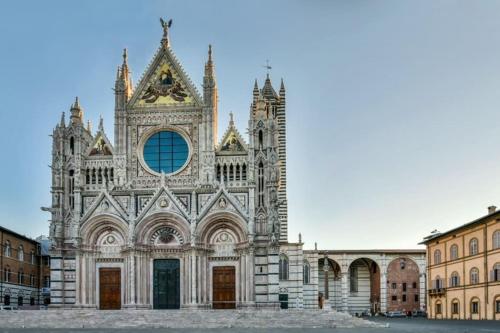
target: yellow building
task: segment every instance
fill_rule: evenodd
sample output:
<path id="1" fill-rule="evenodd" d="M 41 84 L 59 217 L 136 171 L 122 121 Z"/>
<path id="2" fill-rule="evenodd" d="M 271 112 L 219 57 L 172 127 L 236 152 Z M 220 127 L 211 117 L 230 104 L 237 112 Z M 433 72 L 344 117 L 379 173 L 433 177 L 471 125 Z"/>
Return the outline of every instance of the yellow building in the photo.
<path id="1" fill-rule="evenodd" d="M 492 205 L 488 210 L 488 214 L 478 219 L 443 233 L 436 232 L 425 238 L 423 242 L 427 247 L 427 292 L 428 317 L 432 319 L 500 319 L 500 212 Z"/>

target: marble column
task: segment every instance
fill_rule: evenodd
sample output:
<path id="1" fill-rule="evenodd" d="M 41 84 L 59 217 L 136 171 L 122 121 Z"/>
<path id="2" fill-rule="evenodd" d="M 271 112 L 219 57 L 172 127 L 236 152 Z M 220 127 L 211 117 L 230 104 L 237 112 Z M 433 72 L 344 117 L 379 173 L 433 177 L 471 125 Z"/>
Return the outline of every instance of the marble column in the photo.
<path id="1" fill-rule="evenodd" d="M 348 272 L 342 272 L 341 275 L 341 283 L 342 307 L 342 311 L 344 312 L 348 312 L 348 299 L 349 287 L 348 283 L 349 281 L 349 277 Z"/>

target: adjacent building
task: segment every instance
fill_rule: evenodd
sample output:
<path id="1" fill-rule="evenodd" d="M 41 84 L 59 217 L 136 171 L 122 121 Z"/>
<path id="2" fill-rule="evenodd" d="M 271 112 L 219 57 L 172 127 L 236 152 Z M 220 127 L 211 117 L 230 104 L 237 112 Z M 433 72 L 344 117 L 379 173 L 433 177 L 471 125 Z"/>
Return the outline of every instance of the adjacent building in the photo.
<path id="1" fill-rule="evenodd" d="M 492 205 L 488 210 L 488 214 L 473 221 L 443 233 L 435 232 L 421 242 L 427 246 L 427 259 L 428 317 L 434 319 L 500 319 L 500 212 Z"/>
<path id="2" fill-rule="evenodd" d="M 46 304 L 49 300 L 42 295 L 42 288 L 48 288 L 50 284 L 50 260 L 47 253 L 42 254 L 42 247 L 41 243 L 37 241 L 0 226 L 0 244 L 2 244 L 2 248 L 0 252 L 0 305 L 10 305 L 25 308 L 35 307 L 41 304 Z"/>

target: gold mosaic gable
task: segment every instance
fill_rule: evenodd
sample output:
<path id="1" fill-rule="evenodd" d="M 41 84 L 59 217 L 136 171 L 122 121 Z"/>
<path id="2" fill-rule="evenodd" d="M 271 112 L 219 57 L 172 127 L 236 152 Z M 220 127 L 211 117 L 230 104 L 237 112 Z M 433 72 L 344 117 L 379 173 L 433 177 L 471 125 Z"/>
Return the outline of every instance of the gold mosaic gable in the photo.
<path id="1" fill-rule="evenodd" d="M 149 78 L 142 91 L 139 92 L 138 97 L 135 103 L 136 106 L 165 105 L 176 105 L 185 103 L 189 104 L 193 103 L 193 97 L 187 85 L 182 79 L 178 72 L 174 68 L 171 63 L 170 64 L 164 56 L 161 61 Z"/>
<path id="2" fill-rule="evenodd" d="M 221 148 L 220 146 L 220 151 L 235 152 L 245 152 L 244 146 L 243 145 L 240 140 L 239 136 L 234 132 L 236 131 L 230 131 L 222 143 Z"/>

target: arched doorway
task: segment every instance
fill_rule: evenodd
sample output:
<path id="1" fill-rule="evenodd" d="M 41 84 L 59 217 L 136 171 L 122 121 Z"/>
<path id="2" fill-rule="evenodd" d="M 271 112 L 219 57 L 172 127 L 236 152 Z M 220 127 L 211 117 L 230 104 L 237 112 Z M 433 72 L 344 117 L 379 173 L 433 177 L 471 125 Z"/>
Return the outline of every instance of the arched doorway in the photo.
<path id="1" fill-rule="evenodd" d="M 325 306 L 340 310 L 342 306 L 342 296 L 341 273 L 340 265 L 335 260 L 324 258 L 320 258 L 318 261 L 318 297 L 319 307 L 322 308 Z"/>
<path id="2" fill-rule="evenodd" d="M 356 314 L 369 313 L 374 314 L 380 312 L 380 268 L 376 262 L 368 258 L 358 258 L 351 263 L 349 267 L 349 281 L 348 285 L 349 297 L 349 312 Z"/>

